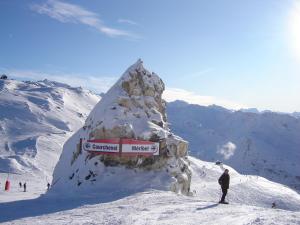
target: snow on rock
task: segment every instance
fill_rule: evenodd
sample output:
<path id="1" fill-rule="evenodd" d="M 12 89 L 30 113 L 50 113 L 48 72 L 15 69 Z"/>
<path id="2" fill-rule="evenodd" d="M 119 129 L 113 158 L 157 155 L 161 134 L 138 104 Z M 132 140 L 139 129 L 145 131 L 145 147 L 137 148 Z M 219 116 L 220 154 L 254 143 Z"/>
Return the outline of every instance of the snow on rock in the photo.
<path id="1" fill-rule="evenodd" d="M 52 191 L 64 189 L 75 192 L 84 192 L 95 190 L 95 192 L 117 190 L 130 191 L 144 190 L 148 188 L 154 188 L 162 190 L 171 190 L 185 194 L 189 194 L 191 178 L 191 172 L 188 164 L 187 155 L 188 143 L 184 140 L 170 132 L 167 126 L 165 107 L 165 102 L 162 98 L 162 94 L 164 90 L 164 83 L 155 73 L 151 73 L 144 68 L 140 59 L 136 63 L 129 67 L 126 71 L 111 89 L 103 96 L 101 100 L 94 108 L 88 117 L 83 127 L 77 132 L 65 143 L 61 157 L 54 171 L 53 187 Z M 146 158 L 142 157 L 122 157 L 106 155 L 94 155 L 81 149 L 79 144 L 81 139 L 85 140 L 104 139 L 110 139 L 113 138 L 127 138 L 141 140 L 151 141 L 160 143 L 160 155 Z"/>

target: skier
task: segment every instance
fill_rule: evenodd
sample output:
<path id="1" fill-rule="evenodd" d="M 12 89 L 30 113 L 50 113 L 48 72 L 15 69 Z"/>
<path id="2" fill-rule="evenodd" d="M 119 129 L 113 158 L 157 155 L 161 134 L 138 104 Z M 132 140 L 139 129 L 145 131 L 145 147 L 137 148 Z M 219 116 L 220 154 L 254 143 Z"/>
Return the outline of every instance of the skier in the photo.
<path id="1" fill-rule="evenodd" d="M 50 188 L 50 183 L 48 181 L 47 186 L 47 190 L 51 189 Z"/>
<path id="2" fill-rule="evenodd" d="M 222 197 L 219 203 L 224 204 L 228 204 L 228 202 L 225 202 L 225 197 L 227 194 L 227 192 L 229 188 L 229 183 L 230 181 L 229 170 L 227 169 L 226 168 L 224 172 L 221 176 L 218 181 L 218 182 L 221 186 L 222 192 Z"/>
<path id="3" fill-rule="evenodd" d="M 24 192 L 26 192 L 26 186 L 27 188 L 26 182 L 23 184 Z"/>
<path id="4" fill-rule="evenodd" d="M 19 187 L 22 188 L 22 184 L 23 183 L 19 182 Z"/>

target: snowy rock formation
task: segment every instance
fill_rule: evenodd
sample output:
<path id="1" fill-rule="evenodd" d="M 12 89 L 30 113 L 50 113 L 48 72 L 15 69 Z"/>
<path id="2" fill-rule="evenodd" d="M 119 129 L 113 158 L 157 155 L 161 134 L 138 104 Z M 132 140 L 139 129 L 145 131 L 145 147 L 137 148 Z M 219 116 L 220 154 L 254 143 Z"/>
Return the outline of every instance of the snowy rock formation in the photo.
<path id="1" fill-rule="evenodd" d="M 139 60 L 128 69 L 111 89 L 107 92 L 91 112 L 86 121 L 84 126 L 77 132 L 65 143 L 61 157 L 54 171 L 53 184 L 53 190 L 55 190 L 67 188 L 76 192 L 90 190 L 94 188 L 98 190 L 105 190 L 106 188 L 127 191 L 139 190 L 151 188 L 170 190 L 188 195 L 190 191 L 191 175 L 187 158 L 188 143 L 181 138 L 171 133 L 167 125 L 167 119 L 165 111 L 165 102 L 162 98 L 162 94 L 164 90 L 164 83 L 155 73 L 151 73 L 143 68 L 142 60 Z M 115 138 L 125 138 L 155 142 L 159 142 L 160 148 L 160 154 L 156 156 L 145 157 L 139 156 L 132 157 L 93 154 L 82 149 L 79 140 L 112 139 Z"/>

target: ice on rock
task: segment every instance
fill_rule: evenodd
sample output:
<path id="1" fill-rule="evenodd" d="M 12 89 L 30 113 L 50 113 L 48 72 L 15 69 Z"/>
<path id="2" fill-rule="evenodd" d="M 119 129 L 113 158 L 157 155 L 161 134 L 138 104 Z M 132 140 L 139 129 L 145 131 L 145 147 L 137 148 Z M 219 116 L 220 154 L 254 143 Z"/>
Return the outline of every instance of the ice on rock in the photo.
<path id="1" fill-rule="evenodd" d="M 128 190 L 132 189 L 139 190 L 150 188 L 154 188 L 162 190 L 171 190 L 188 195 L 190 191 L 191 172 L 187 158 L 188 142 L 170 132 L 167 124 L 166 107 L 166 103 L 162 98 L 162 94 L 165 88 L 163 81 L 155 73 L 151 73 L 143 67 L 143 61 L 139 59 L 136 63 L 129 67 L 121 77 L 102 98 L 100 102 L 96 105 L 88 117 L 83 127 L 78 131 L 65 143 L 61 157 L 54 171 L 54 180 L 53 191 L 64 188 L 77 192 L 85 191 L 91 189 L 102 190 L 114 186 L 115 189 L 124 189 Z M 151 141 L 160 143 L 160 155 L 145 158 L 140 156 L 131 157 L 104 155 L 94 155 L 81 149 L 79 144 L 81 139 L 85 140 L 102 139 L 110 139 L 112 138 L 127 138 Z"/>

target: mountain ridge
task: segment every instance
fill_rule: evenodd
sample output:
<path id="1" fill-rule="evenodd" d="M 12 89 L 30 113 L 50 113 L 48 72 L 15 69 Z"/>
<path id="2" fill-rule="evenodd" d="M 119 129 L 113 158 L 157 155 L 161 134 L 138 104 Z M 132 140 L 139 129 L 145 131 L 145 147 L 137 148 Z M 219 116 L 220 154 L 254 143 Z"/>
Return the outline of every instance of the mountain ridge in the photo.
<path id="1" fill-rule="evenodd" d="M 82 126 L 89 110 L 100 100 L 99 96 L 81 88 L 74 88 L 64 84 L 47 80 L 37 82 L 29 81 L 24 82 L 15 80 L 0 80 L 1 105 L 0 118 L 0 135 L 3 141 L 0 147 L 0 171 L 5 172 L 18 173 L 26 171 L 36 170 L 46 174 L 50 177 L 54 166 L 59 155 L 64 141 L 74 131 Z M 222 160 L 235 168 L 242 173 L 266 176 L 270 179 L 297 188 L 299 184 L 297 174 L 289 175 L 278 166 L 266 165 L 263 160 L 269 160 L 260 156 L 257 148 L 248 163 L 239 165 L 223 158 L 217 151 L 223 147 L 228 150 L 232 146 L 229 142 L 234 143 L 239 150 L 239 145 L 229 137 L 220 138 L 219 134 L 224 135 L 234 128 L 238 130 L 242 128 L 229 123 L 217 122 L 209 117 L 200 117 L 193 121 L 187 120 L 186 111 L 192 107 L 208 110 L 206 115 L 220 113 L 218 121 L 236 116 L 245 121 L 243 123 L 247 129 L 257 129 L 258 124 L 268 120 L 268 131 L 277 135 L 274 141 L 279 146 L 285 142 L 289 142 L 287 135 L 280 137 L 280 131 L 293 136 L 291 144 L 297 145 L 297 132 L 288 130 L 294 130 L 298 120 L 285 114 L 280 114 L 267 112 L 261 113 L 234 111 L 217 106 L 206 107 L 187 103 L 182 101 L 167 103 L 167 109 L 177 106 L 176 112 L 168 112 L 169 122 L 176 132 L 190 141 L 191 155 L 210 161 Z M 43 158 L 44 164 L 40 169 L 36 164 L 36 160 L 31 159 L 35 156 L 39 157 L 38 148 L 48 149 L 45 155 L 55 158 L 50 169 Z M 248 145 L 255 146 L 252 139 L 260 134 L 253 132 L 244 136 L 243 149 L 247 149 Z M 288 171 L 297 171 L 297 160 L 299 156 L 295 155 L 292 159 L 294 166 L 288 165 L 283 165 L 284 168 L 289 167 Z M 92 103 L 87 104 L 77 100 L 85 97 L 92 99 Z M 210 146 L 213 151 L 208 151 L 202 148 L 199 154 L 197 146 Z M 270 139 L 266 143 L 260 139 L 260 148 L 265 145 L 270 145 Z M 273 125 L 274 120 L 280 128 L 279 135 Z M 211 144 L 216 141 L 211 138 L 217 133 L 217 143 Z M 68 113 L 62 111 L 61 107 L 68 107 Z M 52 109 L 55 115 L 46 116 Z M 199 130 L 203 131 L 200 136 L 196 135 Z M 277 172 L 279 179 L 273 179 Z M 266 134 L 266 130 L 261 130 L 261 134 Z M 79 108 L 83 109 L 84 113 L 79 112 Z M 248 157 L 246 152 L 244 150 L 244 157 Z M 243 169 L 242 166 L 249 168 L 249 170 Z M 51 142 L 55 147 L 49 147 Z M 227 126 L 222 129 L 223 123 Z M 59 89 L 59 94 L 54 90 Z M 16 150 L 16 155 L 11 153 Z M 180 118 L 175 116 L 181 114 Z M 256 122 L 255 127 L 252 121 Z M 86 105 L 90 105 L 85 110 Z M 288 119 L 288 123 L 283 122 Z M 271 171 L 275 169 L 275 174 Z M 75 120 L 71 118 L 79 118 Z"/>
<path id="2" fill-rule="evenodd" d="M 61 151 L 61 147 L 64 141 L 68 136 L 82 125 L 88 113 L 95 104 L 99 101 L 100 97 L 87 90 L 80 88 L 75 88 L 65 84 L 53 81 L 45 80 L 36 82 L 31 81 L 0 80 L 0 137 L 2 141 L 0 145 L 0 170 L 4 172 L 16 173 L 20 173 L 36 171 L 51 177 L 52 170 Z"/>
<path id="3" fill-rule="evenodd" d="M 296 172 L 300 170 L 299 164 L 300 158 L 299 148 L 300 144 L 300 120 L 288 114 L 281 114 L 270 112 L 258 113 L 235 111 L 220 108 L 208 107 L 191 104 L 179 104 L 176 102 L 167 104 L 167 110 L 172 129 L 190 142 L 190 154 L 201 159 L 209 161 L 221 161 L 235 168 L 240 172 L 246 174 L 260 175 L 277 182 L 281 182 L 299 190 L 300 185 L 299 174 Z"/>

